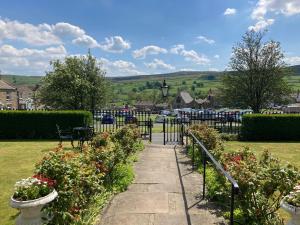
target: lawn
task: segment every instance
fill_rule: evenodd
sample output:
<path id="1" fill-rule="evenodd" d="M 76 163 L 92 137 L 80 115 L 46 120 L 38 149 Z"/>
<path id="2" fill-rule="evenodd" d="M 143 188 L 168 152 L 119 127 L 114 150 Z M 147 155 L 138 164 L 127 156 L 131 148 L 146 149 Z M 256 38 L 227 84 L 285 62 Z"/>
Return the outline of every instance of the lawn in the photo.
<path id="1" fill-rule="evenodd" d="M 50 150 L 56 147 L 58 142 L 56 141 L 1 141 L 0 144 L 0 188 L 1 192 L 0 197 L 0 225 L 10 225 L 14 224 L 14 219 L 17 213 L 17 210 L 13 209 L 9 206 L 9 199 L 13 191 L 14 184 L 17 180 L 28 177 L 33 175 L 33 171 L 35 163 L 42 159 L 43 155 Z"/>
<path id="2" fill-rule="evenodd" d="M 225 146 L 226 150 L 230 151 L 231 150 L 236 150 L 240 149 L 244 146 L 249 146 L 251 150 L 252 150 L 259 155 L 266 149 L 279 158 L 280 158 L 283 163 L 289 162 L 294 165 L 299 169 L 300 169 L 300 142 L 245 142 L 231 141 L 229 142 L 225 142 Z"/>

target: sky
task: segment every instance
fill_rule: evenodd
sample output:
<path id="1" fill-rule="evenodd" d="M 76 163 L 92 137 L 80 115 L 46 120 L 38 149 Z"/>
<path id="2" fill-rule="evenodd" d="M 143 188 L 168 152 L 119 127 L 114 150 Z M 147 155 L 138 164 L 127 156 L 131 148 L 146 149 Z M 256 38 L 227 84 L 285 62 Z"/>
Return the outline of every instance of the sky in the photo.
<path id="1" fill-rule="evenodd" d="M 32 0 L 2 0 L 0 10 L 0 69 L 2 74 L 35 75 L 45 75 L 47 71 L 52 70 L 49 61 L 59 59 L 63 60 L 65 56 L 83 56 L 89 51 L 97 58 L 109 76 L 125 76 L 175 72 L 180 71 L 221 71 L 227 68 L 230 58 L 233 46 L 240 41 L 243 35 L 249 30 L 261 31 L 266 29 L 265 42 L 271 39 L 280 42 L 288 64 L 293 65 L 300 64 L 300 0 L 134 0 L 44 0 L 40 1 Z"/>

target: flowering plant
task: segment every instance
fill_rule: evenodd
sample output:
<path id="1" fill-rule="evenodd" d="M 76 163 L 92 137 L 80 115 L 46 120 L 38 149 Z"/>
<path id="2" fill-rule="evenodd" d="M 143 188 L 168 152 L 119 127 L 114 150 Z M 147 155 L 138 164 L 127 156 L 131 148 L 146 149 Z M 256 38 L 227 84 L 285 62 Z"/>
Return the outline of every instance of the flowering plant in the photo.
<path id="1" fill-rule="evenodd" d="M 55 181 L 48 178 L 43 177 L 39 175 L 35 175 L 35 176 L 24 179 L 21 180 L 16 182 L 15 187 L 15 193 L 14 191 L 13 197 L 15 200 L 24 201 L 37 199 L 45 196 L 49 194 L 54 190 L 53 186 L 55 185 Z"/>
<path id="2" fill-rule="evenodd" d="M 287 202 L 287 203 L 296 207 L 300 207 L 300 184 L 296 186 L 295 186 L 294 190 L 288 195 L 283 199 Z"/>

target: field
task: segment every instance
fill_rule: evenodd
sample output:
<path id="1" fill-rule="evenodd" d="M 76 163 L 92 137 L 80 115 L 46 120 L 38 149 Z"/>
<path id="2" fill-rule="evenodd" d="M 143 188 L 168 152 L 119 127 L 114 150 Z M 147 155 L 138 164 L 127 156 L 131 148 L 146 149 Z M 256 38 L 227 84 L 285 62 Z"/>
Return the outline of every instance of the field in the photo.
<path id="1" fill-rule="evenodd" d="M 108 77 L 112 81 L 113 95 L 113 103 L 117 105 L 122 105 L 125 103 L 133 104 L 137 101 L 141 100 L 156 101 L 161 101 L 160 85 L 165 78 L 169 88 L 169 94 L 171 98 L 176 96 L 177 92 L 180 90 L 187 90 L 193 97 L 200 98 L 206 97 L 208 92 L 211 88 L 213 90 L 221 85 L 222 72 L 198 71 L 196 72 L 177 72 L 168 74 L 146 75 L 127 77 Z M 3 79 L 14 85 L 24 85 L 33 86 L 41 83 L 42 76 L 28 76 L 6 75 L 2 75 Z M 300 66 L 296 66 L 299 69 L 295 69 L 295 75 L 287 77 L 287 80 L 295 92 L 300 89 Z"/>
<path id="2" fill-rule="evenodd" d="M 1 192 L 0 199 L 0 225 L 10 225 L 14 224 L 14 220 L 18 210 L 12 209 L 9 205 L 9 199 L 13 192 L 14 184 L 17 180 L 28 177 L 33 175 L 34 164 L 40 161 L 45 153 L 57 146 L 58 141 L 1 141 L 0 144 L 0 188 Z"/>

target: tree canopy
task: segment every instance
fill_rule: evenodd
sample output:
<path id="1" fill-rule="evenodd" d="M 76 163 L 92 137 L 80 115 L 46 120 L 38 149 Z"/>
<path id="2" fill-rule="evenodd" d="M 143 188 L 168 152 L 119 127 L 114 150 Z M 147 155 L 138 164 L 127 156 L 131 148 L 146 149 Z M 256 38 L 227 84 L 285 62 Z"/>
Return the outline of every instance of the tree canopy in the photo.
<path id="1" fill-rule="evenodd" d="M 53 69 L 46 74 L 39 92 L 41 103 L 49 107 L 56 109 L 90 110 L 96 109 L 105 105 L 110 99 L 110 88 L 109 82 L 105 77 L 105 73 L 100 64 L 89 52 L 86 56 L 74 56 L 66 57 L 63 61 L 57 60 L 51 62 Z"/>
<path id="2" fill-rule="evenodd" d="M 256 32 L 252 30 L 247 32 L 243 37 L 241 42 L 234 46 L 231 59 L 229 65 L 229 70 L 225 75 L 222 81 L 223 85 L 220 91 L 223 102 L 227 106 L 248 108 L 249 106 L 254 112 L 258 112 L 265 107 L 272 103 L 280 103 L 289 94 L 290 90 L 289 86 L 284 78 L 288 73 L 281 48 L 280 43 L 273 40 L 263 43 L 263 39 L 265 32 Z"/>

